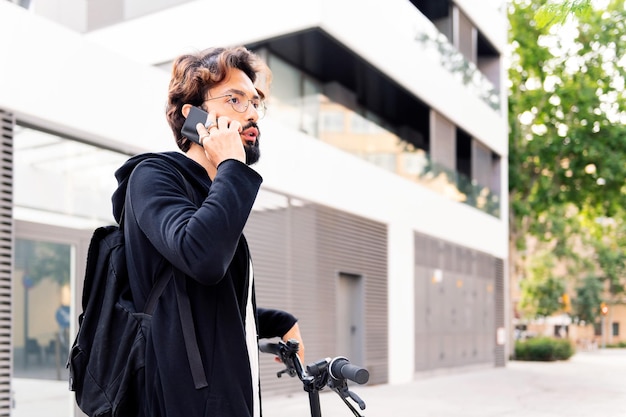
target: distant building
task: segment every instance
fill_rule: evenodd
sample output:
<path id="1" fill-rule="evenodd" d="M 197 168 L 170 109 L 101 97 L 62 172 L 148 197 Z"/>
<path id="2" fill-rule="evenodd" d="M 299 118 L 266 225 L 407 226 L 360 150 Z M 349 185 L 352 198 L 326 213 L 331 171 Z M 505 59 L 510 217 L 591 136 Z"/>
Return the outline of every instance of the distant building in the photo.
<path id="1" fill-rule="evenodd" d="M 502 57 L 507 43 L 507 15 L 500 1 L 442 0 L 272 0 L 262 1 L 106 0 L 0 1 L 0 89 L 2 198 L 0 232 L 2 238 L 0 340 L 6 354 L 1 357 L 0 415 L 9 415 L 12 378 L 65 379 L 66 348 L 75 331 L 87 245 L 93 227 L 112 222 L 110 196 L 116 184 L 112 173 L 130 154 L 176 149 L 163 114 L 172 59 L 183 52 L 215 46 L 244 44 L 264 57 L 274 73 L 268 116 L 261 122 L 263 158 L 256 168 L 264 178 L 263 188 L 246 231 L 255 264 L 259 304 L 287 308 L 299 317 L 307 344 L 307 359 L 343 355 L 369 369 L 371 384 L 409 382 L 419 373 L 469 366 L 505 366 L 510 348 L 508 293 L 508 139 L 506 75 Z M 302 389 L 275 377 L 276 363 L 263 357 L 262 373 L 265 396 Z M 61 326 L 56 315 L 70 304 L 70 329 Z M 57 272 L 42 272 L 36 265 L 55 262 Z"/>

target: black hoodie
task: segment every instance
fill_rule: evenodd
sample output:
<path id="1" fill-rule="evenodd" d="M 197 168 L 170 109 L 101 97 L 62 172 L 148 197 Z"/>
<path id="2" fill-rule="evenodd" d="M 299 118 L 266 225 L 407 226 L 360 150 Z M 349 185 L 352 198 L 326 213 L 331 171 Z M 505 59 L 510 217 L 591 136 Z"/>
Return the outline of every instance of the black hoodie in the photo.
<path id="1" fill-rule="evenodd" d="M 145 406 L 141 417 L 253 417 L 253 384 L 247 347 L 245 325 L 248 295 L 250 258 L 243 230 L 262 182 L 261 177 L 247 165 L 235 160 L 227 160 L 219 165 L 215 178 L 212 182 L 203 167 L 180 152 L 140 154 L 129 159 L 115 174 L 119 185 L 112 198 L 114 218 L 119 222 L 123 215 L 129 276 L 133 300 L 138 308 L 142 308 L 159 273 L 173 265 L 184 273 L 199 347 L 209 387 L 195 389 L 185 348 L 173 279 L 161 297 L 152 319 L 152 326 L 146 354 L 146 375 Z M 258 308 L 257 313 L 258 334 L 261 338 L 282 336 L 297 322 L 293 316 L 283 311 Z M 254 306 L 254 293 L 250 297 Z"/>

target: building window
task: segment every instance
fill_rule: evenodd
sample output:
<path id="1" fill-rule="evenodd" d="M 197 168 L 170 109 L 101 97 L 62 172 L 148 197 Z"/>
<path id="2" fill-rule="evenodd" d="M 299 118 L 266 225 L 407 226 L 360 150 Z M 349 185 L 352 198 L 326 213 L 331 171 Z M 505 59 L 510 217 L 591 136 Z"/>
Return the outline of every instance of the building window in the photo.
<path id="1" fill-rule="evenodd" d="M 321 124 L 325 132 L 334 132 L 338 133 L 345 132 L 345 112 L 341 111 L 324 111 L 321 115 Z"/>
<path id="2" fill-rule="evenodd" d="M 601 323 L 599 322 L 595 323 L 594 324 L 594 335 L 597 336 L 601 336 L 602 334 L 602 330 Z"/>
<path id="3" fill-rule="evenodd" d="M 619 322 L 613 322 L 612 325 L 612 336 L 619 336 Z"/>
<path id="4" fill-rule="evenodd" d="M 110 205 L 102 203 L 109 201 L 113 191 L 118 187 L 113 173 L 129 156 L 83 143 L 50 133 L 18 125 L 14 130 L 14 156 L 15 166 L 14 217 L 19 220 L 85 229 L 90 229 L 113 221 Z M 37 192 L 33 192 L 32 185 L 37 184 Z"/>

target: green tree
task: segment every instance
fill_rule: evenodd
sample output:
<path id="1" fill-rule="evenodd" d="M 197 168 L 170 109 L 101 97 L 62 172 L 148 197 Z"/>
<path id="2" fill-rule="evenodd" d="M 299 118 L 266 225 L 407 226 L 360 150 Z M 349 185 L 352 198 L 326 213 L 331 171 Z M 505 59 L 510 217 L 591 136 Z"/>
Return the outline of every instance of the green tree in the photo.
<path id="1" fill-rule="evenodd" d="M 598 269 L 601 273 L 601 278 L 606 281 L 610 296 L 617 300 L 622 295 L 626 293 L 626 217 L 625 210 L 621 209 L 619 213 L 610 218 L 599 217 L 593 220 L 590 230 L 590 244 L 594 249 L 595 255 L 595 259 Z"/>
<path id="2" fill-rule="evenodd" d="M 577 253 L 595 251 L 592 267 L 584 260 L 579 263 L 578 273 L 599 267 L 602 276 L 620 274 L 619 263 L 605 248 L 613 247 L 608 238 L 598 240 L 596 219 L 614 219 L 624 215 L 622 208 L 626 206 L 626 95 L 623 88 L 626 75 L 626 41 L 624 1 L 611 0 L 603 11 L 588 6 L 589 2 L 562 2 L 570 7 L 571 19 L 560 17 L 547 23 L 537 21 L 543 10 L 556 3 L 543 0 L 512 0 L 509 11 L 510 30 L 509 153 L 510 247 L 511 277 L 529 276 L 524 253 L 529 254 L 526 244 L 529 236 L 538 242 L 536 248 L 552 248 L 554 257 L 575 259 Z M 616 266 L 615 274 L 606 272 Z"/>
<path id="3" fill-rule="evenodd" d="M 524 317 L 530 318 L 547 317 L 563 309 L 564 305 L 563 299 L 566 289 L 564 282 L 553 275 L 554 259 L 548 252 L 533 258 L 533 262 L 529 270 L 529 277 L 520 283 L 522 295 L 520 301 L 520 307 L 523 313 Z"/>
<path id="4" fill-rule="evenodd" d="M 595 322 L 599 314 L 600 303 L 602 299 L 601 294 L 603 290 L 603 285 L 601 280 L 593 276 L 588 276 L 581 281 L 576 289 L 576 296 L 572 304 L 574 317 L 578 322 L 593 323 Z"/>

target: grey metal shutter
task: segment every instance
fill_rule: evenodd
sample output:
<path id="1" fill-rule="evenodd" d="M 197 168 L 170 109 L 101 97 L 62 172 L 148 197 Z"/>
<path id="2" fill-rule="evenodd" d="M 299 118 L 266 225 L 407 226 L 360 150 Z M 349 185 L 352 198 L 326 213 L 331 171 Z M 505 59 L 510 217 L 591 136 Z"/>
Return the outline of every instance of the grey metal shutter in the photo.
<path id="1" fill-rule="evenodd" d="M 15 124 L 15 118 L 10 114 L 0 110 L 2 136 L 0 166 L 0 191 L 1 195 L 0 204 L 0 416 L 10 416 L 12 399 L 11 394 L 11 385 L 12 365 L 11 361 L 12 349 L 11 331 L 12 327 L 11 311 L 13 256 L 13 220 L 12 216 L 13 198 L 13 128 Z"/>
<path id="2" fill-rule="evenodd" d="M 500 366 L 504 353 L 503 346 L 496 346 L 496 330 L 504 324 L 504 310 L 502 261 L 490 255 L 459 245 L 415 232 L 414 238 L 415 282 L 414 302 L 415 306 L 415 371 L 419 372 L 452 367 L 491 363 Z"/>

